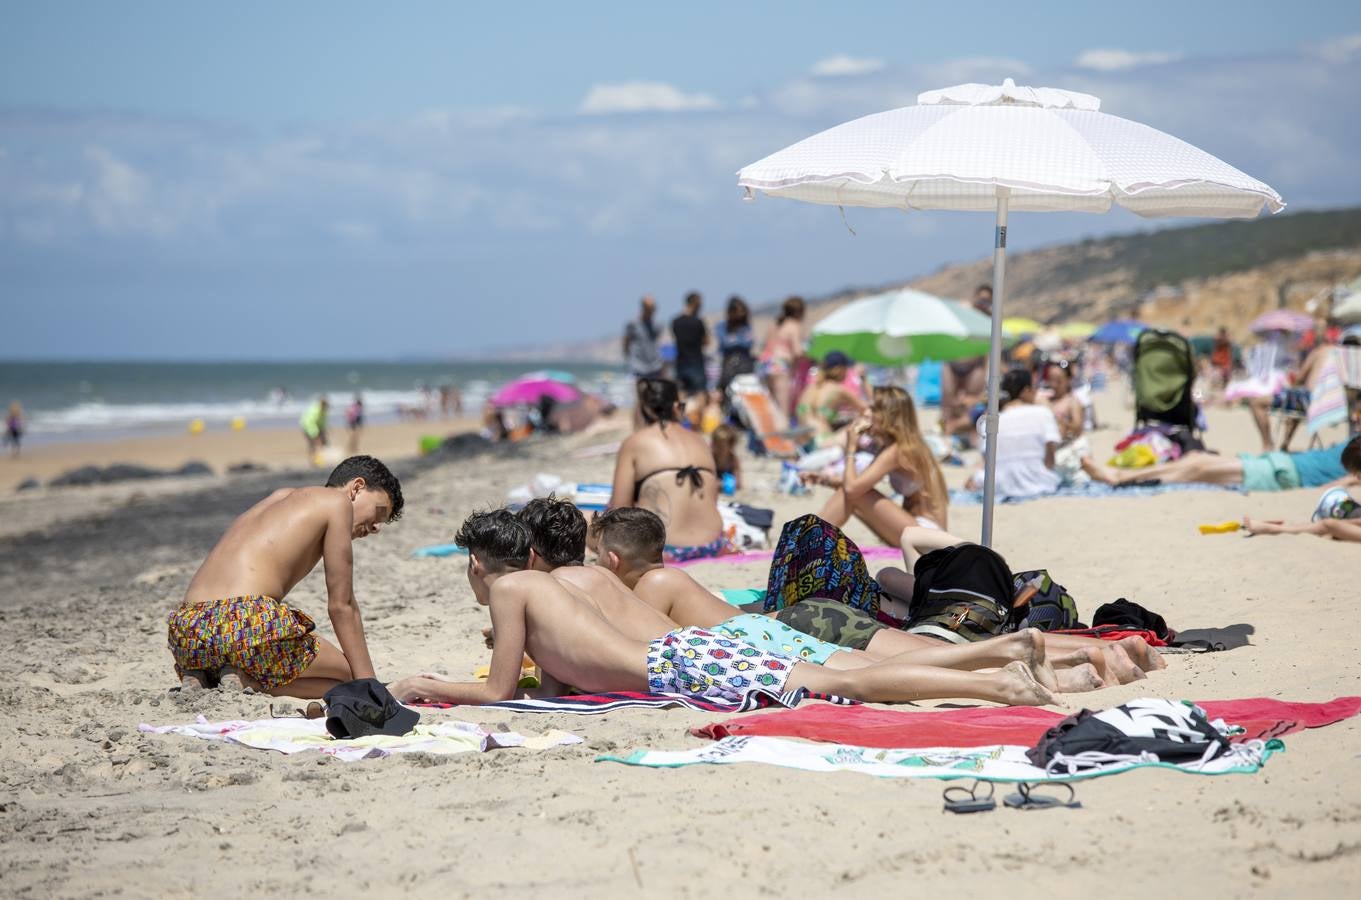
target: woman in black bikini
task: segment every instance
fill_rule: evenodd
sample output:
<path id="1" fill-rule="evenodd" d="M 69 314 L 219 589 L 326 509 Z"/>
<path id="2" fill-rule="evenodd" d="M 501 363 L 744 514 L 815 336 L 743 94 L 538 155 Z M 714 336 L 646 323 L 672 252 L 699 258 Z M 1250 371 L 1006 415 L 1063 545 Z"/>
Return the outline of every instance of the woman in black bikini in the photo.
<path id="1" fill-rule="evenodd" d="M 680 426 L 679 390 L 673 381 L 645 377 L 638 382 L 637 406 L 645 425 L 622 443 L 616 462 L 610 508 L 635 506 L 648 509 L 660 516 L 666 525 L 665 560 L 671 562 L 730 554 L 737 551 L 723 533 L 723 524 L 717 505 L 720 483 L 711 449 L 701 436 Z"/>

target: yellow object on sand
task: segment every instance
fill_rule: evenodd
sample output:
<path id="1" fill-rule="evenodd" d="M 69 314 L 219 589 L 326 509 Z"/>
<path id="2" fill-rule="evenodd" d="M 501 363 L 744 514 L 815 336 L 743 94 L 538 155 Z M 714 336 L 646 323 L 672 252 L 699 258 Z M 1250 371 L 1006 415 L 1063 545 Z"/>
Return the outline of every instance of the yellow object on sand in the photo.
<path id="1" fill-rule="evenodd" d="M 521 688 L 533 688 L 541 686 L 537 673 L 537 666 L 527 654 L 523 656 L 521 668 L 521 676 L 517 686 Z M 476 668 L 473 673 L 474 678 L 480 681 L 485 681 L 490 675 L 490 666 L 485 664 Z"/>
<path id="2" fill-rule="evenodd" d="M 1152 449 L 1145 444 L 1137 443 L 1127 447 L 1109 460 L 1108 465 L 1121 468 L 1142 468 L 1154 465 L 1158 460 Z"/>
<path id="3" fill-rule="evenodd" d="M 230 425 L 232 431 L 241 431 L 246 429 L 246 421 L 244 417 L 237 416 L 231 420 Z"/>
<path id="4" fill-rule="evenodd" d="M 1213 524 L 1200 524 L 1199 529 L 1200 533 L 1204 535 L 1215 534 L 1224 534 L 1236 532 L 1242 527 L 1240 521 L 1228 521 L 1223 523 Z"/>
<path id="5" fill-rule="evenodd" d="M 205 429 L 205 423 L 203 419 L 199 418 L 191 421 L 188 426 L 188 432 L 192 435 L 197 435 L 202 433 Z"/>

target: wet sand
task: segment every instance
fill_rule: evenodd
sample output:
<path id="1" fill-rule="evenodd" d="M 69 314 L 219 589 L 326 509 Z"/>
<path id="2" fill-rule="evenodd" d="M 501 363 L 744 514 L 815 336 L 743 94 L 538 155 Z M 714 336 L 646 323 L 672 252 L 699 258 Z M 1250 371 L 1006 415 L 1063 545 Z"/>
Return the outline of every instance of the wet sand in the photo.
<path id="1" fill-rule="evenodd" d="M 248 429 L 236 432 L 221 428 L 194 435 L 188 433 L 123 439 L 35 444 L 26 444 L 18 458 L 0 452 L 0 493 L 8 492 L 29 477 L 44 483 L 67 471 L 86 465 L 106 466 L 117 461 L 164 469 L 176 469 L 191 461 L 205 462 L 219 475 L 238 463 L 251 463 L 271 469 L 289 469 L 308 466 L 305 440 L 298 429 Z M 418 454 L 420 437 L 478 430 L 478 422 L 465 419 L 435 419 L 366 426 L 361 432 L 358 451 L 382 457 L 403 457 Z M 342 427 L 331 432 L 332 451 L 348 455 L 349 431 Z"/>
<path id="2" fill-rule="evenodd" d="M 442 758 L 417 755 L 348 764 L 137 732 L 137 725 L 268 716 L 266 697 L 175 693 L 163 622 L 200 560 L 234 515 L 274 487 L 313 479 L 305 472 L 240 476 L 204 482 L 1 496 L 0 695 L 11 715 L 0 717 L 0 882 L 9 896 L 159 896 L 333 893 L 445 897 L 604 896 L 961 895 L 1032 897 L 1163 892 L 1212 896 L 1354 896 L 1361 885 L 1361 721 L 1286 737 L 1287 749 L 1256 775 L 1209 778 L 1147 770 L 1080 784 L 1081 810 L 942 815 L 941 783 L 744 766 L 652 770 L 593 762 L 596 754 L 699 746 L 686 729 L 725 717 L 681 711 L 624 711 L 601 717 L 514 714 L 473 708 L 427 714 L 538 731 L 562 727 L 586 742 L 543 752 L 509 750 Z M 1354 623 L 1361 548 L 1307 537 L 1200 536 L 1196 524 L 1250 516 L 1308 518 L 1319 490 L 1257 495 L 1199 492 L 1100 500 L 1051 499 L 999 508 L 998 547 L 1016 569 L 1045 566 L 1074 594 L 1083 613 L 1122 595 L 1163 613 L 1175 628 L 1252 624 L 1252 646 L 1216 654 L 1169 657 L 1169 667 L 1143 682 L 1069 698 L 1073 705 L 1107 706 L 1135 697 L 1222 699 L 1259 696 L 1317 701 L 1361 692 L 1361 642 Z M 571 480 L 607 480 L 611 458 L 573 458 L 568 450 L 609 436 L 558 440 L 434 466 L 399 464 L 409 510 L 401 523 L 355 545 L 356 589 L 381 678 L 432 668 L 463 678 L 490 656 L 479 636 L 487 614 L 473 603 L 461 558 L 411 560 L 415 547 L 449 540 L 462 516 L 544 470 Z M 798 499 L 771 492 L 776 466 L 752 461 L 743 501 L 776 509 L 776 523 L 821 505 L 823 494 Z M 1210 437 L 1223 451 L 1252 450 L 1256 442 L 1246 412 L 1214 410 Z M 717 564 L 690 570 L 712 588 L 763 585 L 764 566 Z M 289 596 L 329 635 L 319 568 Z M 1107 420 L 1121 426 L 1092 436 L 1097 449 L 1110 448 L 1132 417 L 1109 395 L 1101 401 Z M 977 507 L 951 510 L 952 531 L 974 535 L 980 519 Z"/>

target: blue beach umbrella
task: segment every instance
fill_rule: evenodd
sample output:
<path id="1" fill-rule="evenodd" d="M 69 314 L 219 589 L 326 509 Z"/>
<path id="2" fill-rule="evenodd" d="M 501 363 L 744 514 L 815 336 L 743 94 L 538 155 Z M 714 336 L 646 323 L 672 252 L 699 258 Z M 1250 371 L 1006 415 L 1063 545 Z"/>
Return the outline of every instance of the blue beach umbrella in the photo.
<path id="1" fill-rule="evenodd" d="M 1134 344 L 1139 334 L 1148 327 L 1144 324 L 1134 320 L 1114 320 L 1101 326 L 1090 336 L 1089 341 L 1096 343 L 1123 344 Z"/>

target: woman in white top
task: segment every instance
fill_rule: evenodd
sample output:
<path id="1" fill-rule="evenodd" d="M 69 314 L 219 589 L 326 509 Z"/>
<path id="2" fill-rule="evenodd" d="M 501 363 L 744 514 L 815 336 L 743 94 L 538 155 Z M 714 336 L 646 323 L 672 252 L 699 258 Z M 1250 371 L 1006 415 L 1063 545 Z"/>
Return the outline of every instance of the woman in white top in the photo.
<path id="1" fill-rule="evenodd" d="M 1058 423 L 1050 407 L 1035 404 L 1036 391 L 1029 371 L 1013 370 L 1006 373 L 1001 380 L 996 462 L 996 494 L 1000 497 L 1027 497 L 1055 492 L 1062 481 L 1055 469 L 1055 454 L 1062 440 Z M 981 487 L 983 483 L 983 471 L 973 475 L 972 486 Z M 985 419 L 980 418 L 978 426 L 980 433 L 984 431 Z"/>

